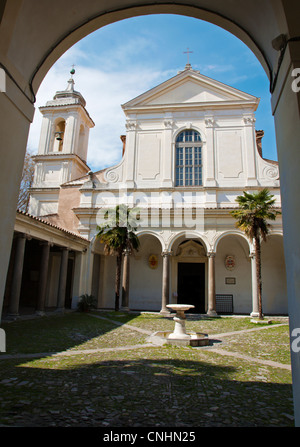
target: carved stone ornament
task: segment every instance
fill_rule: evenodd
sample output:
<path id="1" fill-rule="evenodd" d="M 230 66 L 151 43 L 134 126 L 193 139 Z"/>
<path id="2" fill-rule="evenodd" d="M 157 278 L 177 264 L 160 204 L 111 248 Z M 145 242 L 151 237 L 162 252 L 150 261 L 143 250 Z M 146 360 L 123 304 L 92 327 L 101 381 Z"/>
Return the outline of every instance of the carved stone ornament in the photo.
<path id="1" fill-rule="evenodd" d="M 165 128 L 168 129 L 172 129 L 173 127 L 173 121 L 171 120 L 165 120 L 164 123 Z"/>
<path id="2" fill-rule="evenodd" d="M 277 180 L 279 177 L 279 171 L 278 167 L 274 165 L 275 166 L 269 166 L 264 169 L 264 176 L 271 180 Z"/>
<path id="3" fill-rule="evenodd" d="M 205 119 L 205 125 L 208 127 L 213 127 L 215 122 L 216 121 L 212 118 L 209 118 Z"/>
<path id="4" fill-rule="evenodd" d="M 256 119 L 252 117 L 244 117 L 243 119 L 245 124 L 251 125 L 255 123 L 256 121 Z"/>
<path id="5" fill-rule="evenodd" d="M 118 175 L 115 171 L 111 170 L 112 171 L 107 171 L 105 176 L 108 181 L 113 183 L 118 181 L 119 180 L 119 176 Z"/>
<path id="6" fill-rule="evenodd" d="M 176 256 L 187 257 L 205 257 L 205 252 L 202 246 L 201 246 L 193 241 L 187 241 L 182 244 L 178 247 L 177 251 Z"/>
<path id="7" fill-rule="evenodd" d="M 125 125 L 126 129 L 129 130 L 135 130 L 137 126 L 137 123 L 134 121 L 127 121 L 127 123 Z"/>
<path id="8" fill-rule="evenodd" d="M 232 271 L 235 269 L 236 265 L 235 259 L 234 256 L 230 255 L 227 255 L 225 259 L 225 266 L 227 270 Z"/>

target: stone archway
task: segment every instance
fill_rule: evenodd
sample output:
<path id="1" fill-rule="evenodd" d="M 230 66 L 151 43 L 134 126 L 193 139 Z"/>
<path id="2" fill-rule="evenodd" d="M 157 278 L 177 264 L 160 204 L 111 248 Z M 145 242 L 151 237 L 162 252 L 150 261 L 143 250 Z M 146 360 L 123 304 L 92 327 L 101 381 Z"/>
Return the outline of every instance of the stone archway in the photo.
<path id="1" fill-rule="evenodd" d="M 195 305 L 194 312 L 203 314 L 208 311 L 209 293 L 212 287 L 209 280 L 209 245 L 204 236 L 199 234 L 196 232 L 181 232 L 174 235 L 169 245 L 169 249 L 172 254 L 170 261 L 171 291 L 170 297 L 173 303 L 188 304 Z"/>
<path id="2" fill-rule="evenodd" d="M 292 82 L 297 74 L 293 71 L 300 68 L 300 54 L 299 21 L 297 15 L 299 8 L 297 0 L 279 0 L 275 2 L 267 0 L 242 3 L 238 0 L 229 3 L 219 0 L 191 0 L 188 6 L 184 0 L 179 4 L 166 4 L 162 1 L 154 4 L 141 0 L 129 0 L 122 2 L 122 6 L 115 0 L 110 1 L 108 10 L 96 0 L 91 0 L 87 5 L 78 0 L 62 3 L 58 0 L 54 0 L 50 3 L 36 1 L 34 6 L 25 0 L 6 0 L 0 6 L 0 63 L 1 73 L 5 72 L 5 92 L 0 94 L 0 108 L 5 111 L 0 119 L 0 132 L 5 155 L 2 159 L 2 174 L 0 183 L 2 194 L 0 202 L 1 208 L 5 214 L 0 223 L 1 269 L 0 277 L 1 309 L 11 246 L 17 198 L 30 123 L 33 119 L 35 94 L 46 73 L 56 60 L 73 44 L 91 32 L 114 21 L 143 14 L 164 13 L 173 13 L 187 15 L 208 21 L 222 27 L 238 37 L 254 52 L 269 77 L 272 96 L 272 110 L 274 114 L 282 189 L 283 209 L 284 241 L 286 261 L 290 322 L 291 334 L 300 324 L 300 237 L 298 227 L 300 205 L 295 199 L 297 193 L 300 189 L 300 177 L 298 173 L 300 158 L 298 147 L 300 139 L 300 98 L 297 94 L 297 85 L 292 88 Z M 296 425 L 300 425 L 300 370 L 299 353 L 291 352 L 296 418 Z"/>

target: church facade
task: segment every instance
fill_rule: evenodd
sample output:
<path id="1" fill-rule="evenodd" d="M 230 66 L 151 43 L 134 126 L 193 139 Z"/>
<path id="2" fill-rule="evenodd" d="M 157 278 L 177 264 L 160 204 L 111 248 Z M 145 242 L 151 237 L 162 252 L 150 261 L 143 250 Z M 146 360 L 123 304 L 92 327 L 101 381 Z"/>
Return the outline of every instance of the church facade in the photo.
<path id="1" fill-rule="evenodd" d="M 95 125 L 87 111 L 84 97 L 74 89 L 73 77 L 69 80 L 67 89 L 59 92 L 40 110 L 43 116 L 39 150 L 35 158 L 36 166 L 30 201 L 29 213 L 88 242 L 87 247 L 75 256 L 76 274 L 72 280 L 79 284 L 72 296 L 72 307 L 76 307 L 78 296 L 83 293 L 90 293 L 96 296 L 99 309 L 114 308 L 115 257 L 106 255 L 96 236 L 97 226 L 103 223 L 104 212 L 122 203 L 139 210 L 140 218 L 136 225 L 141 247 L 138 252 L 124 254 L 124 265 L 130 266 L 129 287 L 126 275 L 128 268 L 123 271 L 123 307 L 128 309 L 166 312 L 166 303 L 193 304 L 196 312 L 214 315 L 220 313 L 257 315 L 258 311 L 255 260 L 252 244 L 236 226 L 230 211 L 237 206 L 235 199 L 246 190 L 253 192 L 267 187 L 276 199 L 276 207 L 281 208 L 278 162 L 263 159 L 262 144 L 263 131 L 255 130 L 255 115 L 260 99 L 202 75 L 188 64 L 185 69 L 172 78 L 122 105 L 126 120 L 126 134 L 121 136 L 123 151 L 122 159 L 117 165 L 92 173 L 87 164 L 89 130 Z M 281 216 L 273 223 L 267 242 L 262 245 L 263 311 L 267 315 L 288 314 Z M 49 278 L 59 271 L 59 257 L 49 272 Z M 56 299 L 54 291 L 47 299 L 53 304 Z"/>

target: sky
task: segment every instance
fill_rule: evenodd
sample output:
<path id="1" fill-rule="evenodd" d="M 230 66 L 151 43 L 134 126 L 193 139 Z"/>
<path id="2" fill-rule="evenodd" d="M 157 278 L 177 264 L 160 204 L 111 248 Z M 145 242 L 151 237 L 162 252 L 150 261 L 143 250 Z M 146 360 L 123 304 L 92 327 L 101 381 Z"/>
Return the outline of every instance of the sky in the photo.
<path id="1" fill-rule="evenodd" d="M 185 67 L 187 60 L 187 48 L 193 52 L 189 55 L 191 67 L 204 75 L 260 98 L 260 102 L 256 115 L 256 130 L 264 130 L 263 147 L 263 157 L 270 159 L 277 160 L 274 120 L 272 115 L 268 79 L 265 72 L 256 57 L 244 43 L 223 29 L 209 23 L 189 17 L 163 14 L 137 17 L 124 20 L 105 26 L 86 37 L 72 47 L 54 64 L 45 77 L 36 95 L 36 108 L 34 120 L 31 126 L 28 141 L 28 149 L 33 154 L 37 152 L 38 147 L 42 116 L 38 108 L 45 105 L 47 101 L 52 99 L 56 92 L 66 88 L 72 66 L 75 65 L 75 89 L 81 93 L 86 101 L 86 107 L 96 126 L 90 132 L 87 163 L 93 172 L 117 164 L 122 158 L 122 146 L 120 135 L 126 134 L 125 117 L 121 105 L 174 76 Z"/>

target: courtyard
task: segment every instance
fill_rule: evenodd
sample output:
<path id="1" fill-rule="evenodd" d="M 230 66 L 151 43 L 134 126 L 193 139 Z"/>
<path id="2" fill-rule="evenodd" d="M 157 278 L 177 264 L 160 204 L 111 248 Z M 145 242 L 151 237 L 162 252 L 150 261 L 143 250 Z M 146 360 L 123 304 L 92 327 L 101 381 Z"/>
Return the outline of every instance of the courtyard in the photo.
<path id="1" fill-rule="evenodd" d="M 110 311 L 84 313 L 70 312 L 9 322 L 3 322 L 1 327 L 6 331 L 6 353 L 0 353 L 0 426 L 5 427 L 189 427 L 294 427 L 291 371 L 290 362 L 288 317 L 272 317 L 270 324 L 255 324 L 246 316 L 225 316 L 214 318 L 196 314 L 187 314 L 186 329 L 209 334 L 210 344 L 204 347 L 157 346 L 149 342 L 149 335 L 159 330 L 174 330 L 173 315 L 164 318 L 158 313 L 126 313 Z"/>

